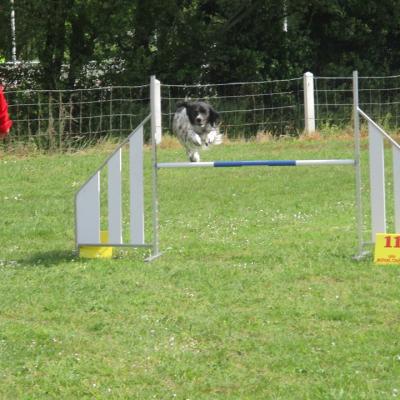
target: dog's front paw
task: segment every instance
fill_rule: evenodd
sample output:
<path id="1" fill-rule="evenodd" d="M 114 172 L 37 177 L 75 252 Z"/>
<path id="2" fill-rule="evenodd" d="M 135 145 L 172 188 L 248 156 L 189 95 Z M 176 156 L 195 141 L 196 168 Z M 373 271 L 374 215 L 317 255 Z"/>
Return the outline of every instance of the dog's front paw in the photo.
<path id="1" fill-rule="evenodd" d="M 193 131 L 189 131 L 188 134 L 188 139 L 194 144 L 198 146 L 200 146 L 202 145 L 202 141 L 199 135 Z"/>
<path id="2" fill-rule="evenodd" d="M 216 130 L 213 130 L 208 133 L 206 141 L 207 141 L 207 145 L 212 145 L 210 144 L 217 145 L 222 143 L 222 134 L 220 134 L 220 132 Z"/>
<path id="3" fill-rule="evenodd" d="M 200 161 L 200 157 L 198 152 L 190 152 L 189 155 L 189 160 L 192 162 L 198 162 Z"/>

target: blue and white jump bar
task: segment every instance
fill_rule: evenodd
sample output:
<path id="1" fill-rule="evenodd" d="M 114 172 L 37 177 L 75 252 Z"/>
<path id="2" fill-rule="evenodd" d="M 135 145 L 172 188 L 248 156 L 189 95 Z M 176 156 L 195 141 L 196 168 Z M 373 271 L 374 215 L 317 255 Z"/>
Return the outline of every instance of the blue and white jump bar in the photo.
<path id="1" fill-rule="evenodd" d="M 309 166 L 316 165 L 314 166 L 331 165 L 355 165 L 355 160 L 351 159 L 329 159 L 327 160 L 265 160 L 243 161 L 222 161 L 200 162 L 173 162 L 157 163 L 157 168 L 182 168 L 205 167 L 242 167 L 261 166 L 278 167 L 301 166 Z"/>

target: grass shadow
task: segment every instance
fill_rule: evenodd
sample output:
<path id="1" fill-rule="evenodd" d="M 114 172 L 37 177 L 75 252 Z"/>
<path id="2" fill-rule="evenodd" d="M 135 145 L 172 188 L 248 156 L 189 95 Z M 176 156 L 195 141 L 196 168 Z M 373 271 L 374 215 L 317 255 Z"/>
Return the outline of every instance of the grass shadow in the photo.
<path id="1" fill-rule="evenodd" d="M 18 260 L 18 264 L 25 267 L 54 267 L 60 264 L 65 263 L 73 262 L 77 259 L 75 251 L 67 250 L 53 250 L 51 251 L 43 252 L 39 252 L 31 255 L 30 257 Z"/>

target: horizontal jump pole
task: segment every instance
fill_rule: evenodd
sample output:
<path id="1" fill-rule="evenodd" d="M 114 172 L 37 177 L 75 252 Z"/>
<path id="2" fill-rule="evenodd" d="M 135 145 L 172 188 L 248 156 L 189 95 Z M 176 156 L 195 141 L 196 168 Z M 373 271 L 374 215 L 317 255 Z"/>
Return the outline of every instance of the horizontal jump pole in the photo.
<path id="1" fill-rule="evenodd" d="M 105 243 L 101 242 L 103 243 L 80 243 L 79 242 L 78 247 L 115 247 L 126 248 L 130 247 L 139 248 L 151 248 L 153 244 L 135 243 L 132 244 L 128 243 Z"/>
<path id="2" fill-rule="evenodd" d="M 243 161 L 222 161 L 200 162 L 175 162 L 157 163 L 157 168 L 182 168 L 205 167 L 236 167 L 259 166 L 281 167 L 296 166 L 311 166 L 334 165 L 355 165 L 355 160 L 351 159 L 330 159 L 328 160 L 265 160 Z"/>

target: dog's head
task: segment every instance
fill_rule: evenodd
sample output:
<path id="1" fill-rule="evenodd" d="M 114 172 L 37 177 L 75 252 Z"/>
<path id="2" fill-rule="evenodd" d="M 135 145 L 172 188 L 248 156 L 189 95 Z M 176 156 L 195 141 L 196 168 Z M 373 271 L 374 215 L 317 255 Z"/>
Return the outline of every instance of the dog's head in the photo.
<path id="1" fill-rule="evenodd" d="M 197 102 L 186 102 L 178 104 L 178 107 L 186 107 L 187 114 L 191 124 L 203 128 L 207 125 L 210 125 L 214 127 L 218 124 L 220 118 L 218 113 L 209 104 L 204 102 L 199 101 Z"/>

